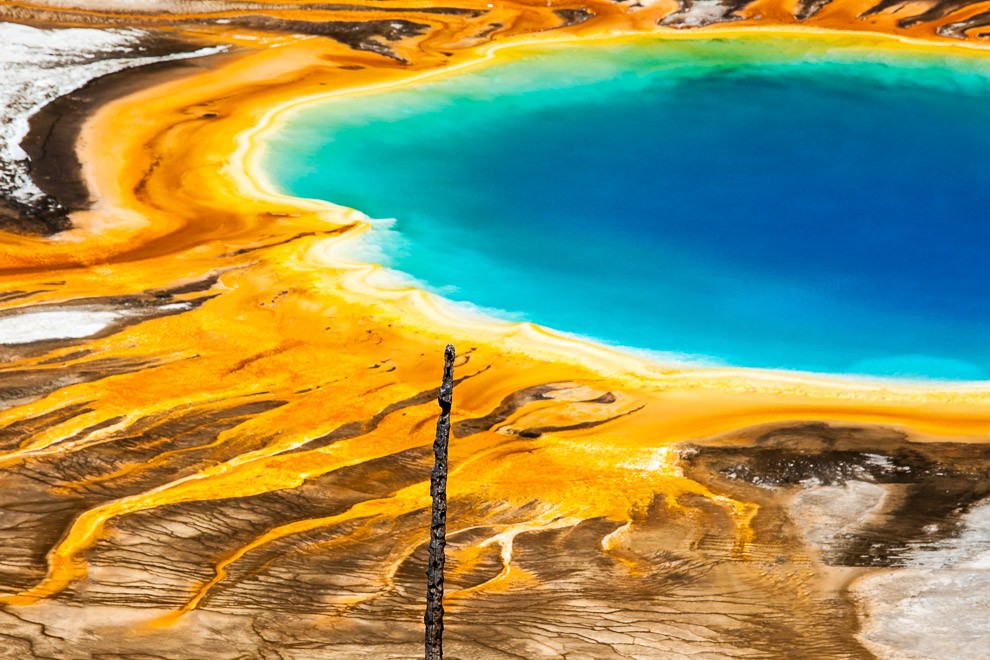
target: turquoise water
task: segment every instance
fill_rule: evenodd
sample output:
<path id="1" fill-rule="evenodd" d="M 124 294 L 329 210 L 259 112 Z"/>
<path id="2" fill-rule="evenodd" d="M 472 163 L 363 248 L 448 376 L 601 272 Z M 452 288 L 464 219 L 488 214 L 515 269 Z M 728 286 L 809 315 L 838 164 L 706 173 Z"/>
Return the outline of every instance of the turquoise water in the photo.
<path id="1" fill-rule="evenodd" d="M 937 57 L 862 44 L 766 38 L 545 47 L 509 61 L 395 91 L 347 97 L 297 110 L 265 143 L 266 173 L 283 192 L 352 206 L 375 218 L 395 218 L 371 232 L 372 258 L 410 276 L 426 288 L 510 319 L 523 319 L 607 343 L 676 355 L 713 364 L 887 376 L 974 380 L 990 378 L 990 289 L 986 264 L 990 238 L 990 79 L 984 59 Z"/>

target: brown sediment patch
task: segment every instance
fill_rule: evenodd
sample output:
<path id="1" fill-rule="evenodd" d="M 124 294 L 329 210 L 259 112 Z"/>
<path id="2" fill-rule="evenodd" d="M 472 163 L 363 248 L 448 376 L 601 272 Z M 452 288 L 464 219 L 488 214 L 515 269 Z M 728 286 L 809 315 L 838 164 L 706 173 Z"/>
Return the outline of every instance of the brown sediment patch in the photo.
<path id="1" fill-rule="evenodd" d="M 990 25 L 990 11 L 985 11 L 966 17 L 959 17 L 959 19 L 946 24 L 939 28 L 940 35 L 958 38 L 965 38 L 972 36 L 983 39 L 990 37 L 990 33 L 978 31 Z"/>
<path id="2" fill-rule="evenodd" d="M 959 533 L 957 522 L 975 504 L 990 496 L 990 445 L 944 442 L 912 442 L 909 434 L 881 427 L 855 427 L 823 423 L 811 423 L 751 431 L 735 431 L 730 445 L 688 445 L 682 450 L 687 471 L 702 465 L 713 488 L 735 490 L 734 484 L 751 484 L 759 488 L 784 491 L 846 487 L 852 483 L 873 484 L 885 493 L 883 504 L 877 502 L 873 516 L 828 545 L 823 560 L 831 566 L 903 566 L 906 555 L 921 548 L 932 548 Z"/>
<path id="3" fill-rule="evenodd" d="M 46 210 L 41 208 L 37 205 L 30 205 L 0 198 L 0 231 L 41 235 L 50 235 L 69 228 L 71 224 L 64 210 L 55 205 Z"/>
<path id="4" fill-rule="evenodd" d="M 399 56 L 394 53 L 389 43 L 425 34 L 430 29 L 429 25 L 402 18 L 392 18 L 380 20 L 342 21 L 319 21 L 294 20 L 249 15 L 230 19 L 230 25 L 246 27 L 256 30 L 331 38 L 356 50 L 377 53 L 401 62 L 406 62 L 405 58 Z M 468 16 L 477 16 L 473 12 L 468 12 Z"/>

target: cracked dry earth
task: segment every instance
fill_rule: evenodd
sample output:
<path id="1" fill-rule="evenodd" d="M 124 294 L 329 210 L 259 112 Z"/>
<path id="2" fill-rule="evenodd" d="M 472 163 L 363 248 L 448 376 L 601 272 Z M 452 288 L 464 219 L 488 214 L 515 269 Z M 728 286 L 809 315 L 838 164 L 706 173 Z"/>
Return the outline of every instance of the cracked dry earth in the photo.
<path id="1" fill-rule="evenodd" d="M 73 212 L 54 234 L 4 232 L 0 253 L 0 333 L 23 338 L 0 346 L 0 658 L 209 659 L 407 658 L 421 655 L 432 433 L 443 343 L 458 345 L 449 495 L 446 653 L 450 658 L 803 658 L 980 657 L 987 635 L 985 499 L 990 492 L 987 393 L 856 388 L 730 373 L 655 371 L 550 337 L 528 325 L 478 329 L 437 314 L 416 291 L 368 297 L 367 272 L 329 259 L 336 241 L 360 232 L 360 216 L 316 203 L 250 196 L 225 168 L 244 133 L 275 103 L 328 89 L 387 82 L 470 60 L 492 42 L 550 35 L 597 36 L 728 22 L 887 32 L 922 39 L 980 42 L 990 21 L 990 2 L 943 0 L 925 3 L 734 1 L 584 2 L 314 3 L 36 0 L 0 3 L 0 18 L 41 27 L 141 28 L 162 48 L 232 47 L 222 55 L 98 82 L 59 102 L 33 126 L 32 170 L 41 188 Z M 918 620 L 955 622 L 915 635 Z M 53 160 L 79 157 L 75 174 Z"/>
<path id="2" fill-rule="evenodd" d="M 452 657 L 794 657 L 872 657 L 854 638 L 856 613 L 843 591 L 829 583 L 828 572 L 897 565 L 908 547 L 952 537 L 961 513 L 990 493 L 990 453 L 984 445 L 911 443 L 900 432 L 819 423 L 763 427 L 736 433 L 728 446 L 721 437 L 677 446 L 683 468 L 670 468 L 670 484 L 639 504 L 625 523 L 601 517 L 562 517 L 538 497 L 517 506 L 485 495 L 483 483 L 465 493 L 460 476 L 464 471 L 526 471 L 535 495 L 571 442 L 595 448 L 594 428 L 638 409 L 622 397 L 569 383 L 551 383 L 510 393 L 485 416 L 462 415 L 454 430 L 454 447 L 474 445 L 469 457 L 454 449 L 448 564 L 448 654 Z M 412 426 L 424 431 L 406 447 L 307 479 L 295 487 L 241 495 L 220 489 L 186 501 L 150 506 L 108 520 L 85 554 L 85 571 L 57 594 L 5 608 L 2 626 L 6 657 L 208 657 L 231 658 L 414 657 L 419 645 L 428 512 L 424 493 L 405 506 L 396 501 L 421 486 L 433 460 L 428 441 L 436 390 L 427 390 L 391 403 L 367 418 L 352 420 L 300 447 L 274 456 L 301 456 L 346 442 L 387 443 L 380 435 Z M 6 459 L 3 477 L 2 581 L 8 591 L 28 591 L 46 576 L 46 555 L 84 513 L 130 498 L 154 502 L 154 494 L 217 464 L 230 464 L 266 443 L 231 431 L 289 404 L 267 395 L 250 402 L 179 407 L 105 434 L 116 423 L 91 425 L 56 452 Z M 813 507 L 787 510 L 794 493 L 854 483 L 895 488 L 904 494 L 871 521 L 849 519 L 847 534 L 831 541 L 823 558 L 800 539 L 821 517 Z M 91 413 L 84 403 L 4 429 L 7 451 L 26 436 Z M 738 524 L 725 498 L 759 505 L 747 544 L 742 548 Z M 469 359 L 458 387 L 498 376 Z M 574 465 L 571 479 L 599 479 L 601 470 Z M 583 484 L 591 498 L 597 485 Z"/>
<path id="3" fill-rule="evenodd" d="M 899 432 L 822 423 L 778 425 L 737 432 L 728 446 L 721 437 L 674 447 L 684 457 L 664 489 L 641 501 L 625 523 L 602 517 L 562 517 L 537 497 L 519 505 L 486 495 L 483 481 L 466 493 L 461 475 L 468 470 L 528 472 L 534 496 L 570 443 L 595 444 L 592 428 L 633 407 L 621 398 L 564 382 L 512 393 L 486 416 L 460 419 L 454 445 L 475 445 L 469 456 L 455 450 L 448 545 L 448 656 L 465 658 L 570 657 L 874 657 L 856 640 L 856 609 L 835 577 L 901 565 L 911 546 L 934 545 L 959 533 L 960 515 L 990 492 L 990 451 L 983 445 L 911 443 Z M 310 478 L 296 487 L 239 495 L 221 490 L 194 500 L 150 506 L 108 520 L 84 555 L 85 571 L 58 593 L 5 608 L 1 627 L 6 658 L 207 658 L 416 657 L 419 645 L 428 514 L 424 491 L 415 503 L 399 504 L 404 493 L 420 490 L 432 462 L 426 433 L 408 447 Z M 8 591 L 28 590 L 45 578 L 47 554 L 82 515 L 126 498 L 143 498 L 211 465 L 229 463 L 264 444 L 229 432 L 287 403 L 267 397 L 247 404 L 192 407 L 151 418 L 77 448 L 7 463 L 3 477 L 2 581 Z M 793 505 L 794 494 L 862 484 L 901 493 L 872 517 L 839 512 L 845 531 L 826 543 L 808 544 L 801 537 L 823 524 L 822 507 Z M 425 430 L 432 418 L 434 391 L 424 391 L 333 430 L 296 455 L 356 439 L 370 444 L 402 419 Z M 729 499 L 760 507 L 744 540 Z M 87 413 L 78 407 L 36 420 L 34 429 Z M 572 480 L 601 479 L 599 470 L 572 466 Z M 28 424 L 4 433 L 8 444 L 33 430 Z M 471 363 L 474 379 L 494 378 Z M 590 498 L 597 484 L 583 484 Z"/>

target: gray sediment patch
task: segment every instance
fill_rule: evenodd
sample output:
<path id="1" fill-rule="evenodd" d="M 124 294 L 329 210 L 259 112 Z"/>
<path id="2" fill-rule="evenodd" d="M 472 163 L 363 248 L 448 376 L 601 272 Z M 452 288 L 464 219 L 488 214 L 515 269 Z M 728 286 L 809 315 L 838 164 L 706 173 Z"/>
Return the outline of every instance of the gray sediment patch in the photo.
<path id="1" fill-rule="evenodd" d="M 913 551 L 906 559 L 907 567 L 867 575 L 854 582 L 850 591 L 861 613 L 862 627 L 859 638 L 865 646 L 879 657 L 901 660 L 917 660 L 935 658 L 988 658 L 987 641 L 990 637 L 990 548 L 990 503 L 985 502 L 973 508 L 958 521 L 958 536 L 943 542 L 937 549 Z"/>

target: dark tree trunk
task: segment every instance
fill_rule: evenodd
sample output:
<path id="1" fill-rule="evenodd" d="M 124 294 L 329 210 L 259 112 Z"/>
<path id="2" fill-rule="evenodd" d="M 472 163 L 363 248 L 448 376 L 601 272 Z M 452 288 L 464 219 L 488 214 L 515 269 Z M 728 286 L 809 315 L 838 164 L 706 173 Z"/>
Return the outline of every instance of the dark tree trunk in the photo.
<path id="1" fill-rule="evenodd" d="M 424 620 L 426 628 L 425 643 L 425 660 L 441 660 L 443 656 L 442 648 L 443 622 L 444 612 L 442 602 L 444 587 L 446 512 L 447 508 L 446 487 L 448 467 L 448 444 L 450 428 L 450 412 L 452 403 L 453 375 L 455 352 L 453 345 L 447 345 L 444 352 L 444 369 L 438 400 L 441 410 L 437 425 L 434 447 L 435 463 L 431 475 L 432 513 L 427 574 L 427 606 Z"/>

